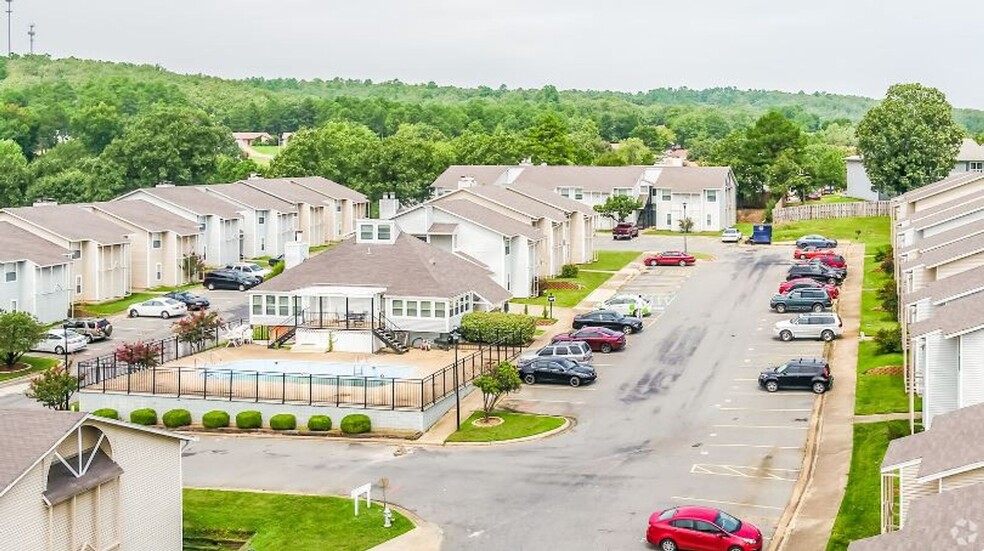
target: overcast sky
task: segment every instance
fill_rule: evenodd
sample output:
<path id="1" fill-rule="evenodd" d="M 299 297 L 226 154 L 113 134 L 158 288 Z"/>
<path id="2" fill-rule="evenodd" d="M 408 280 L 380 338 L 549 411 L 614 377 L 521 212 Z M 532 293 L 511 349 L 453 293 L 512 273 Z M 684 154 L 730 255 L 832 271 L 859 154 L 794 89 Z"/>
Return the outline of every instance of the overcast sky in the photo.
<path id="1" fill-rule="evenodd" d="M 942 89 L 955 106 L 984 108 L 984 74 L 978 67 L 984 6 L 981 0 L 820 0 L 607 0 L 211 0 L 156 2 L 137 0 L 13 0 L 13 49 L 26 52 L 28 23 L 37 23 L 36 51 L 59 57 L 69 56 L 159 64 L 174 71 L 232 77 L 343 77 L 466 85 L 537 87 L 550 83 L 562 88 L 637 90 L 679 86 L 824 91 L 881 97 L 890 83 L 916 81 Z"/>

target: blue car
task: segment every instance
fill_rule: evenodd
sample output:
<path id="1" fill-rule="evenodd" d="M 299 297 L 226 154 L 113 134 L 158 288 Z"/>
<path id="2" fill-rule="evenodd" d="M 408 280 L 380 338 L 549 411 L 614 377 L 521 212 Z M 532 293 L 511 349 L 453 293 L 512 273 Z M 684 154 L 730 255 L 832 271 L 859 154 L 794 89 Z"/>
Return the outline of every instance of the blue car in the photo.
<path id="1" fill-rule="evenodd" d="M 807 247 L 828 248 L 836 248 L 838 244 L 837 240 L 814 234 L 800 237 L 796 242 L 796 247 L 799 248 Z"/>

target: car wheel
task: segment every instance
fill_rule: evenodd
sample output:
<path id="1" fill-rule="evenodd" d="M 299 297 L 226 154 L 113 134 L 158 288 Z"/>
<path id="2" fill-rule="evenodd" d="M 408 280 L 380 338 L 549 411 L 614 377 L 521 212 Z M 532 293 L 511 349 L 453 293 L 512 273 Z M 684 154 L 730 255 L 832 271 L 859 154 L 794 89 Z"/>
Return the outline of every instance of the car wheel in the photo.
<path id="1" fill-rule="evenodd" d="M 215 286 L 214 282 L 210 282 L 207 284 L 207 288 L 210 290 L 215 290 L 216 287 Z"/>
<path id="2" fill-rule="evenodd" d="M 130 318 L 135 318 L 139 315 L 137 310 L 133 309 L 131 309 L 128 314 Z"/>
<path id="3" fill-rule="evenodd" d="M 54 349 L 54 354 L 59 355 L 61 355 L 65 353 L 65 349 L 61 346 L 56 346 Z"/>
<path id="4" fill-rule="evenodd" d="M 817 382 L 813 383 L 812 388 L 813 392 L 816 394 L 823 394 L 826 390 L 826 385 L 822 382 Z"/>
<path id="5" fill-rule="evenodd" d="M 245 291 L 246 289 L 244 285 L 243 284 L 239 284 L 238 286 L 238 290 L 241 291 Z"/>
<path id="6" fill-rule="evenodd" d="M 167 311 L 162 311 L 160 315 L 161 318 L 163 319 L 167 319 L 171 316 L 170 315 Z"/>
<path id="7" fill-rule="evenodd" d="M 579 387 L 581 383 L 581 379 L 575 376 L 570 378 L 569 382 L 570 386 L 575 387 Z"/>
<path id="8" fill-rule="evenodd" d="M 828 284 L 835 285 L 837 282 L 836 278 L 828 278 L 827 281 Z"/>
<path id="9" fill-rule="evenodd" d="M 660 542 L 659 547 L 661 551 L 677 551 L 678 549 L 677 544 L 673 540 L 669 539 L 665 539 Z"/>
<path id="10" fill-rule="evenodd" d="M 785 313 L 786 309 L 786 306 L 783 304 L 777 304 L 776 307 L 776 311 L 779 313 Z"/>
<path id="11" fill-rule="evenodd" d="M 536 380 L 535 375 L 531 374 L 528 374 L 523 377 L 524 382 L 527 384 L 531 385 L 535 384 Z"/>
<path id="12" fill-rule="evenodd" d="M 87 334 L 86 336 L 85 334 L 86 341 L 91 344 L 93 341 L 94 340 L 92 335 L 91 334 Z"/>
<path id="13" fill-rule="evenodd" d="M 654 265 L 652 261 L 646 261 L 645 264 L 648 267 L 652 267 Z"/>
<path id="14" fill-rule="evenodd" d="M 607 343 L 603 343 L 600 347 L 600 351 L 603 353 L 609 353 L 613 350 L 611 345 Z"/>
<path id="15" fill-rule="evenodd" d="M 627 335 L 632 334 L 634 330 L 633 330 L 632 326 L 628 325 L 626 325 L 622 327 L 622 329 L 623 333 Z"/>
<path id="16" fill-rule="evenodd" d="M 821 312 L 825 309 L 824 308 L 823 304 L 819 303 L 815 303 L 814 305 L 813 303 L 812 310 L 815 312 Z"/>
<path id="17" fill-rule="evenodd" d="M 830 330 L 824 330 L 821 334 L 821 339 L 826 342 L 832 341 L 834 337 L 834 333 Z"/>
<path id="18" fill-rule="evenodd" d="M 583 327 L 582 325 L 577 323 L 573 323 L 572 326 L 572 327 L 574 330 L 578 330 L 582 328 Z"/>
<path id="19" fill-rule="evenodd" d="M 728 551 L 742 551 L 744 550 L 740 547 L 736 546 L 733 546 L 728 548 Z"/>
<path id="20" fill-rule="evenodd" d="M 681 260 L 679 263 L 679 266 L 684 267 L 688 264 L 686 262 L 685 260 Z"/>
<path id="21" fill-rule="evenodd" d="M 792 340 L 793 338 L 793 334 L 788 330 L 783 330 L 780 334 L 780 339 L 787 342 Z"/>
<path id="22" fill-rule="evenodd" d="M 776 392 L 779 388 L 778 382 L 776 381 L 768 381 L 765 386 L 766 390 L 769 392 Z"/>

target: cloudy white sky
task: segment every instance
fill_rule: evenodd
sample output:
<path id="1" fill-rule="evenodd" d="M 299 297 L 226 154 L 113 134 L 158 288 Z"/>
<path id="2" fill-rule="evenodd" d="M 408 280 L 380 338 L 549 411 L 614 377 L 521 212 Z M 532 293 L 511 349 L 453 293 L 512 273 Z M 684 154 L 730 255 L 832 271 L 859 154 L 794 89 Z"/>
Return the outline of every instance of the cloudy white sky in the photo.
<path id="1" fill-rule="evenodd" d="M 550 82 L 560 88 L 639 90 L 670 86 L 747 88 L 838 92 L 880 97 L 891 83 L 914 80 L 942 89 L 956 106 L 984 108 L 984 73 L 978 70 L 984 2 L 977 0 L 810 0 L 414 0 L 211 0 L 156 2 L 145 0 L 13 0 L 13 49 L 27 51 L 27 24 L 37 24 L 36 50 L 53 55 L 154 63 L 175 71 L 233 77 L 266 76 L 367 78 L 468 85 L 539 87 Z"/>

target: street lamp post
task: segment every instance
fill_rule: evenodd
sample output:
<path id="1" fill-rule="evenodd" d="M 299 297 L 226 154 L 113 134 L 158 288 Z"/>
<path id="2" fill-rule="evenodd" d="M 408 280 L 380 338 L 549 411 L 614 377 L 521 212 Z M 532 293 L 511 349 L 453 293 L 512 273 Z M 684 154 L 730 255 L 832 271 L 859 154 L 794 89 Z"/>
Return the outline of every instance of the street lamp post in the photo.
<path id="1" fill-rule="evenodd" d="M 450 333 L 449 338 L 454 347 L 454 382 L 455 390 L 456 412 L 456 428 L 460 430 L 460 399 L 458 370 L 459 354 L 459 343 L 460 337 L 457 328 Z"/>
<path id="2" fill-rule="evenodd" d="M 554 316 L 553 307 L 554 309 L 554 303 L 556 299 L 555 295 L 551 292 L 548 296 L 549 311 L 549 315 L 552 320 Z"/>
<path id="3" fill-rule="evenodd" d="M 682 205 L 683 209 L 683 213 L 682 228 L 684 236 L 684 252 L 687 252 L 687 232 L 688 228 L 687 215 L 686 211 L 687 209 L 687 203 L 683 201 Z"/>
<path id="4" fill-rule="evenodd" d="M 64 358 L 64 368 L 67 369 L 68 367 L 68 357 L 69 351 L 68 338 L 68 334 L 69 326 L 66 322 L 62 324 L 63 332 L 64 346 L 63 350 Z"/>

